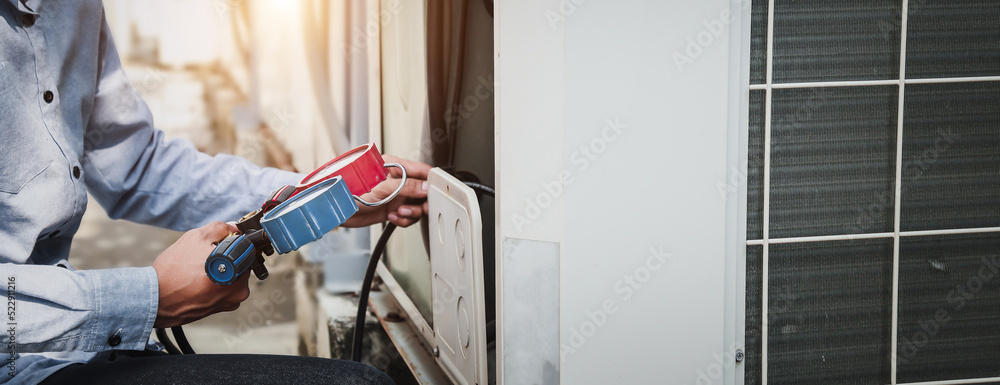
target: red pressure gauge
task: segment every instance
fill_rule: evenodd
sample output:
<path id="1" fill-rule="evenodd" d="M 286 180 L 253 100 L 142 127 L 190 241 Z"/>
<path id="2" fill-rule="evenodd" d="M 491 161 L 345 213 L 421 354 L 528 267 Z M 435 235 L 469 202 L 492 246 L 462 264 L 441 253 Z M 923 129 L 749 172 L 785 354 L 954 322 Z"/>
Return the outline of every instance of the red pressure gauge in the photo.
<path id="1" fill-rule="evenodd" d="M 335 176 L 341 176 L 354 198 L 366 206 L 379 206 L 393 199 L 401 190 L 406 180 L 406 172 L 402 165 L 395 163 L 385 163 L 374 142 L 354 148 L 340 155 L 315 170 L 304 178 L 296 188 L 296 193 L 300 192 Z M 365 201 L 360 196 L 370 191 L 387 178 L 389 174 L 387 167 L 398 167 L 402 172 L 402 180 L 399 187 L 388 197 L 379 202 L 371 203 Z"/>

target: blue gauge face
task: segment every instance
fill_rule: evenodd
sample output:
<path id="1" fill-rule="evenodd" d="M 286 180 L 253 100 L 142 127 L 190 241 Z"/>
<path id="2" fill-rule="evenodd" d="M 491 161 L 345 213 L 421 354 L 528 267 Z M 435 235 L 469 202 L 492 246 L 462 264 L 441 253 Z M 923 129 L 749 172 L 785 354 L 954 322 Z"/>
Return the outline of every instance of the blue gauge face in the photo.
<path id="1" fill-rule="evenodd" d="M 261 225 L 278 253 L 283 254 L 297 249 L 321 237 L 328 232 L 340 226 L 359 209 L 343 178 L 336 176 L 298 193 L 263 216 Z"/>
<path id="2" fill-rule="evenodd" d="M 276 207 L 271 211 L 269 212 L 271 216 L 283 215 L 284 213 L 296 210 L 317 198 L 323 196 L 323 194 L 329 191 L 330 186 L 326 186 L 326 188 L 311 188 L 295 195 L 282 204 Z M 320 187 L 320 185 L 316 185 L 315 187 Z"/>

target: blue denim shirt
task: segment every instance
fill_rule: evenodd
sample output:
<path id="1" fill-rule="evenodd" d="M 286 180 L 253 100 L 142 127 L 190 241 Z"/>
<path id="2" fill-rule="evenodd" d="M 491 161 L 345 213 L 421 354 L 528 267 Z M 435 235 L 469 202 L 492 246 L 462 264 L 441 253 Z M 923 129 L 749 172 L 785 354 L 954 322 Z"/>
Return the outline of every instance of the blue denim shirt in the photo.
<path id="1" fill-rule="evenodd" d="M 5 365 L 0 371 L 0 383 L 36 383 L 65 365 L 91 360 L 100 352 L 116 349 L 145 350 L 158 308 L 158 279 L 152 267 L 75 271 L 69 261 L 71 239 L 79 226 L 90 193 L 111 216 L 183 231 L 215 220 L 234 220 L 257 207 L 276 186 L 297 182 L 299 175 L 272 169 L 261 169 L 238 157 L 223 155 L 212 157 L 198 152 L 188 141 L 164 139 L 162 132 L 153 128 L 150 111 L 125 77 L 99 0 L 47 1 L 0 0 L 0 133 L 0 277 L 8 288 L 8 310 L 0 337 L 0 354 Z"/>

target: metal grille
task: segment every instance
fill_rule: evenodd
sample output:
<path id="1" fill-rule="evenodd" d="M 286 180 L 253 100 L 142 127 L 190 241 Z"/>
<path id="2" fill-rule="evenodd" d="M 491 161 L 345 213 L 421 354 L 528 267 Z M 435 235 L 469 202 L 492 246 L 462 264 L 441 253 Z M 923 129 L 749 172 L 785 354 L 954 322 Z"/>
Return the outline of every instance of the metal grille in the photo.
<path id="1" fill-rule="evenodd" d="M 909 0 L 887 1 L 753 0 L 751 12 L 747 193 L 746 307 L 744 379 L 746 384 L 896 384 L 926 382 L 936 384 L 1000 382 L 1000 76 L 1000 1 Z"/>
<path id="2" fill-rule="evenodd" d="M 904 238 L 900 244 L 899 316 L 899 342 L 897 360 L 897 377 L 900 382 L 910 382 L 1000 376 L 1000 309 L 1000 257 L 996 254 L 1000 247 L 1000 238 L 995 234 L 973 234 Z"/>

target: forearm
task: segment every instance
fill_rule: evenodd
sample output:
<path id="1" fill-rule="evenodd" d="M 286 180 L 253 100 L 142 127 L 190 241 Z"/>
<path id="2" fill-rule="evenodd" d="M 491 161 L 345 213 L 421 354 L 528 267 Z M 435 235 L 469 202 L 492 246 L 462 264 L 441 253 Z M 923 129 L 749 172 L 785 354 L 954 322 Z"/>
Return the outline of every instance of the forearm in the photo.
<path id="1" fill-rule="evenodd" d="M 0 349 L 9 354 L 11 345 L 16 353 L 68 351 L 86 351 L 93 352 L 113 349 L 144 350 L 156 318 L 158 303 L 158 285 L 155 271 L 150 267 L 75 271 L 53 266 L 0 264 L 0 276 L 6 284 L 8 310 L 5 315 L 6 333 L 0 333 Z"/>
<path id="2" fill-rule="evenodd" d="M 89 155 L 85 167 L 93 170 L 86 182 L 89 190 L 112 218 L 120 218 L 182 231 L 201 226 L 213 220 L 232 221 L 258 207 L 272 190 L 283 185 L 296 183 L 301 177 L 297 174 L 271 168 L 261 168 L 241 158 L 224 154 L 209 156 L 198 151 L 189 142 L 182 140 L 164 140 L 162 132 L 151 129 L 145 150 L 135 158 L 135 167 L 124 168 L 101 164 L 111 160 Z"/>

